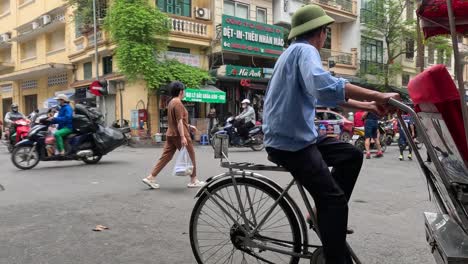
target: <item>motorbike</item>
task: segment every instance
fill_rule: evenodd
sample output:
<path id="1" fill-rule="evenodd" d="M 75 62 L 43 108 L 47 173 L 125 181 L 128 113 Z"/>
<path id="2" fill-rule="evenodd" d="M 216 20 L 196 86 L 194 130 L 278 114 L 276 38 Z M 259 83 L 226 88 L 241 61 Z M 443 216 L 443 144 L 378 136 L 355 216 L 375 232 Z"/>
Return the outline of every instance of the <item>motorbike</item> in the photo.
<path id="1" fill-rule="evenodd" d="M 7 146 L 7 148 L 10 153 L 13 152 L 16 143 L 17 143 L 24 139 L 27 135 L 30 129 L 30 121 L 22 118 L 14 121 L 10 124 L 10 128 L 6 130 L 5 137 L 5 142 Z"/>
<path id="2" fill-rule="evenodd" d="M 262 125 L 257 125 L 250 129 L 248 133 L 248 140 L 244 141 L 240 135 L 238 134 L 236 126 L 234 125 L 234 121 L 235 121 L 234 117 L 228 117 L 225 124 L 222 128 L 216 128 L 211 131 L 211 142 L 214 142 L 213 138 L 217 134 L 226 134 L 229 139 L 229 147 L 245 147 L 250 148 L 255 151 L 260 151 L 264 149 Z"/>
<path id="3" fill-rule="evenodd" d="M 29 132 L 26 138 L 16 144 L 11 157 L 12 162 L 18 169 L 27 170 L 34 168 L 41 161 L 60 161 L 77 160 L 82 161 L 87 164 L 97 164 L 104 155 L 125 143 L 125 135 L 130 133 L 130 128 L 128 127 L 117 129 L 104 127 L 102 122 L 99 121 L 100 117 L 96 118 L 93 112 L 88 110 L 83 106 L 77 105 L 75 111 L 75 115 L 73 122 L 74 132 L 64 139 L 65 155 L 55 155 L 55 142 L 52 141 L 53 137 L 49 133 L 49 126 L 52 124 L 47 120 L 47 115 L 39 117 L 39 121 Z M 80 114 L 76 114 L 78 109 L 81 109 Z"/>
<path id="4" fill-rule="evenodd" d="M 389 146 L 394 142 L 396 141 L 396 135 L 398 131 L 399 130 L 395 130 L 395 126 L 393 121 L 387 121 L 385 122 L 381 121 L 381 127 L 382 125 L 385 131 L 385 142 L 387 146 Z"/>
<path id="5" fill-rule="evenodd" d="M 354 144 L 356 148 L 363 152 L 365 151 L 365 131 L 363 127 L 355 127 L 353 130 L 353 135 L 352 139 L 356 141 L 355 142 Z M 387 147 L 386 142 L 386 135 L 384 127 L 379 123 L 378 129 L 379 133 L 379 139 L 381 147 L 382 152 L 385 152 Z M 377 150 L 377 146 L 375 143 L 374 139 L 371 139 L 370 149 L 373 150 Z"/>

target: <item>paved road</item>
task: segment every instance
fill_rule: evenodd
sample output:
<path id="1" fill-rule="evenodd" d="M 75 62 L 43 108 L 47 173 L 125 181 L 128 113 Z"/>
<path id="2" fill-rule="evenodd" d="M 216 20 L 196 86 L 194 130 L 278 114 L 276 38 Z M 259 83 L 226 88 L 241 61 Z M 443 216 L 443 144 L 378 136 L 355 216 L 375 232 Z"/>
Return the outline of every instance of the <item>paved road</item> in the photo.
<path id="1" fill-rule="evenodd" d="M 143 149 L 121 148 L 105 157 L 99 165 L 85 165 L 79 162 L 60 162 L 41 163 L 32 171 L 20 171 L 13 167 L 5 150 L 0 146 L 0 182 L 5 188 L 0 194 L 0 264 L 68 264 L 133 263 L 137 264 L 196 263 L 191 252 L 188 234 L 188 223 L 196 191 L 186 188 L 187 179 L 171 176 L 171 165 L 164 171 L 159 180 L 162 188 L 158 190 L 148 190 L 139 180 L 146 175 L 162 149 Z M 422 212 L 431 209 L 424 181 L 415 162 L 397 160 L 397 148 L 390 147 L 384 159 L 365 161 L 364 169 L 352 198 L 350 226 L 357 232 L 348 240 L 365 263 L 435 263 L 425 243 Z M 198 147 L 197 152 L 200 178 L 204 179 L 223 171 L 212 157 L 212 151 L 206 147 Z M 257 153 L 245 150 L 235 150 L 230 153 L 233 160 L 245 160 L 265 163 L 265 152 Z M 288 175 L 271 173 L 267 175 L 284 186 L 290 179 Z M 111 229 L 103 232 L 93 232 L 92 228 L 99 224 L 107 225 Z"/>

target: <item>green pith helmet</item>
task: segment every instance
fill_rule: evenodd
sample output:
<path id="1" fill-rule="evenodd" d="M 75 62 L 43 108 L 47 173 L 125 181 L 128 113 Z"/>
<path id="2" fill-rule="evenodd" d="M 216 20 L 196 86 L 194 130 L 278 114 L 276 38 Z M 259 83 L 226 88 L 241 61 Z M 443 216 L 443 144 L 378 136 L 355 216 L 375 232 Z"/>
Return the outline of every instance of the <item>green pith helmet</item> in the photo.
<path id="1" fill-rule="evenodd" d="M 293 15 L 291 21 L 291 26 L 292 28 L 288 37 L 289 41 L 290 40 L 307 32 L 332 23 L 336 21 L 326 14 L 324 10 L 318 5 L 310 4 L 311 5 L 306 5 L 298 9 Z"/>

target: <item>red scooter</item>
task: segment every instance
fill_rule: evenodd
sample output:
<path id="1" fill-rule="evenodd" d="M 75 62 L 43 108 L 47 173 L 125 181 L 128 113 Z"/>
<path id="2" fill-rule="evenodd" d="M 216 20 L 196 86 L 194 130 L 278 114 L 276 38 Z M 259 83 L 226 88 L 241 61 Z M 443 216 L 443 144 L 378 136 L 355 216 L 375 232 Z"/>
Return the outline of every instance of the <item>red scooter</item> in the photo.
<path id="1" fill-rule="evenodd" d="M 12 126 L 11 128 L 6 130 L 5 135 L 7 148 L 10 153 L 14 150 L 16 143 L 26 138 L 30 129 L 30 121 L 26 119 L 18 119 L 20 120 L 13 121 L 11 125 Z"/>

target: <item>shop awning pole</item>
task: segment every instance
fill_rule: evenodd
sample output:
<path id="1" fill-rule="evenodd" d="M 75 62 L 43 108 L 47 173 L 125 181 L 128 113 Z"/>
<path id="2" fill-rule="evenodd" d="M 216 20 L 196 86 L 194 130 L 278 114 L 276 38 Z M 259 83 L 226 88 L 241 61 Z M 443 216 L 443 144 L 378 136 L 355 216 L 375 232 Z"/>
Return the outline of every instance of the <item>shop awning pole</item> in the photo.
<path id="1" fill-rule="evenodd" d="M 463 120 L 465 131 L 465 136 L 468 143 L 468 108 L 466 102 L 466 93 L 464 85 L 463 74 L 463 68 L 464 66 L 461 61 L 458 43 L 455 18 L 452 5 L 452 0 L 447 0 L 447 9 L 448 13 L 450 30 L 452 41 L 455 66 L 455 73 L 458 84 L 460 98 L 462 111 Z"/>

